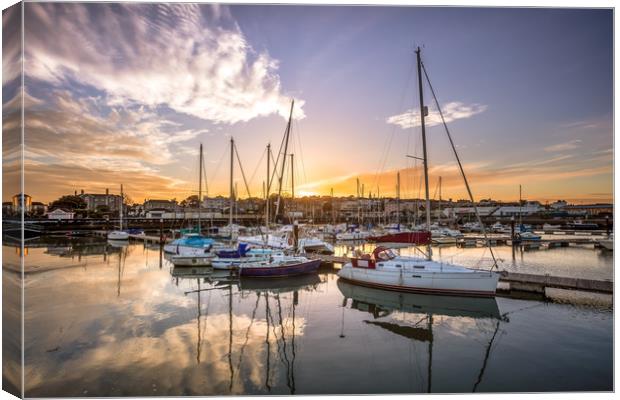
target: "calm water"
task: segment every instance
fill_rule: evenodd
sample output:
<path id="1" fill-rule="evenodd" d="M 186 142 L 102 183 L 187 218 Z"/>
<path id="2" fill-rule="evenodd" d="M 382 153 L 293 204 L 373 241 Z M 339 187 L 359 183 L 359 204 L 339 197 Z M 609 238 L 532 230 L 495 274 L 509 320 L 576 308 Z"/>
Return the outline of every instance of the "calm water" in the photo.
<path id="1" fill-rule="evenodd" d="M 234 280 L 198 269 L 176 269 L 160 255 L 158 247 L 149 248 L 138 242 L 122 248 L 92 239 L 73 240 L 47 239 L 26 250 L 25 330 L 26 396 L 74 396 L 383 393 L 612 390 L 613 336 L 613 313 L 610 307 L 569 304 L 499 297 L 490 300 L 398 294 L 340 283 L 332 268 L 324 267 L 318 275 L 274 281 Z M 506 265 L 529 272 L 560 271 L 576 275 L 610 278 L 613 270 L 613 257 L 593 249 L 568 248 L 511 254 L 511 248 L 497 248 Z M 435 257 L 472 264 L 485 255 L 478 249 L 451 248 L 435 249 Z M 15 259 L 16 248 L 4 246 L 4 260 Z"/>

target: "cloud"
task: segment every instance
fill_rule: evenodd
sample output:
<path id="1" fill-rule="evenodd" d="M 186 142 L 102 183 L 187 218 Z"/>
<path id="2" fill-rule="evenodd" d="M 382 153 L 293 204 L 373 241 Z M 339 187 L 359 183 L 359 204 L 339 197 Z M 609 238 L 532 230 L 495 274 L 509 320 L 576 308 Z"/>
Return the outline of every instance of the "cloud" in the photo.
<path id="1" fill-rule="evenodd" d="M 176 111 L 218 123 L 230 124 L 276 113 L 287 119 L 291 99 L 283 93 L 278 72 L 278 62 L 265 52 L 257 52 L 249 45 L 240 29 L 224 7 L 192 4 L 54 4 L 28 3 L 26 7 L 26 34 L 28 38 L 26 75 L 59 86 L 75 81 L 98 89 L 106 93 L 109 104 L 118 105 L 134 102 L 151 107 L 165 105 Z M 303 100 L 297 99 L 295 114 L 296 118 L 303 118 Z"/>
<path id="2" fill-rule="evenodd" d="M 81 189 L 97 192 L 124 182 L 129 194 L 135 199 L 189 195 L 186 189 L 195 185 L 180 178 L 174 179 L 161 173 L 160 169 L 178 160 L 179 149 L 189 149 L 185 143 L 209 131 L 205 129 L 190 129 L 160 117 L 147 107 L 125 107 L 117 106 L 111 109 L 107 115 L 97 115 L 103 100 L 93 97 L 77 97 L 69 91 L 55 90 L 50 93 L 53 100 L 47 104 L 25 92 L 25 97 L 31 105 L 25 112 L 25 169 L 29 193 L 40 201 L 52 200 L 63 194 Z M 8 134 L 19 128 L 20 113 L 12 113 L 3 117 L 3 128 Z M 4 195 L 13 195 L 14 189 Z M 5 151 L 5 162 L 9 159 Z M 16 147 L 10 144 L 6 149 Z M 11 138 L 17 135 L 6 135 Z"/>
<path id="3" fill-rule="evenodd" d="M 22 65 L 21 40 L 21 8 L 18 4 L 3 10 L 2 18 L 3 39 L 2 48 L 2 82 L 3 86 L 8 83 L 15 80 L 20 77 Z"/>
<path id="4" fill-rule="evenodd" d="M 451 102 L 444 105 L 442 108 L 443 115 L 446 123 L 449 123 L 455 120 L 469 118 L 475 115 L 483 112 L 487 109 L 487 105 L 475 104 L 466 105 L 460 102 Z M 420 113 L 419 109 L 410 109 L 401 114 L 388 117 L 386 123 L 397 125 L 404 129 L 420 126 Z M 439 125 L 442 123 L 441 117 L 438 111 L 434 107 L 429 107 L 429 115 L 425 117 L 425 125 L 428 127 Z"/>
<path id="5" fill-rule="evenodd" d="M 578 139 L 574 139 L 564 143 L 561 143 L 545 147 L 543 151 L 550 152 L 559 152 L 564 151 L 573 150 L 579 147 L 582 141 Z"/>

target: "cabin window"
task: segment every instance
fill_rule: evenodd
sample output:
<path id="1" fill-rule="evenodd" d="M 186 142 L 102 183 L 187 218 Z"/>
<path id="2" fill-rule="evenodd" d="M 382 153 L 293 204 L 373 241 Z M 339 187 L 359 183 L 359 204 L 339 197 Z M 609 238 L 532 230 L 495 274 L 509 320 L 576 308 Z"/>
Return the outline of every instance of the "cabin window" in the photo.
<path id="1" fill-rule="evenodd" d="M 383 267 L 383 263 L 379 263 L 378 266 Z"/>
<path id="2" fill-rule="evenodd" d="M 426 267 L 424 266 L 415 265 L 414 268 L 420 269 L 424 269 Z"/>
<path id="3" fill-rule="evenodd" d="M 419 275 L 412 275 L 413 278 L 421 278 L 421 276 Z"/>
<path id="4" fill-rule="evenodd" d="M 398 264 L 396 264 L 395 267 L 398 268 L 402 268 L 402 265 Z"/>

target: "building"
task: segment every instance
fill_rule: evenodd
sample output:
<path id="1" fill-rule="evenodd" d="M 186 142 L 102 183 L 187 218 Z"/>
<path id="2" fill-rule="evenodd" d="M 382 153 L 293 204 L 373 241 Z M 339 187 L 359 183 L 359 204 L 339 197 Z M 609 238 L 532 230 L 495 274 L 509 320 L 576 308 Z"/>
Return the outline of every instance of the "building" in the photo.
<path id="1" fill-rule="evenodd" d="M 109 211 L 116 211 L 120 209 L 121 201 L 121 196 L 117 195 L 109 194 L 109 189 L 106 189 L 106 194 L 85 194 L 83 190 L 79 196 L 86 202 L 86 206 L 87 210 L 92 211 L 97 211 L 100 207 L 105 206 L 107 207 Z"/>
<path id="2" fill-rule="evenodd" d="M 567 205 L 562 209 L 572 216 L 609 216 L 613 215 L 613 204 L 599 203 L 600 204 L 580 205 Z"/>
<path id="3" fill-rule="evenodd" d="M 31 212 L 34 214 L 41 215 L 45 214 L 47 210 L 47 206 L 44 203 L 40 202 L 32 202 Z"/>
<path id="4" fill-rule="evenodd" d="M 205 198 L 202 203 L 201 208 L 210 212 L 222 212 L 229 209 L 230 200 L 228 197 L 219 196 L 213 197 Z"/>
<path id="5" fill-rule="evenodd" d="M 12 199 L 12 203 L 13 211 L 18 213 L 22 211 L 22 196 L 23 198 L 24 213 L 30 213 L 32 209 L 32 199 L 30 195 L 20 193 L 13 196 Z"/>
<path id="6" fill-rule="evenodd" d="M 169 200 L 151 199 L 153 200 L 148 200 L 144 202 L 143 208 L 145 212 L 152 210 L 163 210 L 172 211 L 176 210 L 179 206 L 176 200 Z"/>
<path id="7" fill-rule="evenodd" d="M 57 208 L 59 209 L 54 209 L 54 210 L 47 213 L 47 218 L 51 220 L 70 220 L 74 219 L 74 217 L 75 213 L 61 208 Z"/>
<path id="8" fill-rule="evenodd" d="M 3 215 L 6 214 L 12 214 L 13 212 L 13 203 L 11 202 L 3 202 L 2 205 L 2 211 Z"/>

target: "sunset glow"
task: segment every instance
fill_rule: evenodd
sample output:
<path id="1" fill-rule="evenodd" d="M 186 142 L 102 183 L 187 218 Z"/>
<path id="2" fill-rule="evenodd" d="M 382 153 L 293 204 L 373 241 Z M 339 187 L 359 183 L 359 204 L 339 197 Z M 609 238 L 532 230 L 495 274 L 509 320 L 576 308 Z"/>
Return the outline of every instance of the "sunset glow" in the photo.
<path id="1" fill-rule="evenodd" d="M 368 7 L 254 6 L 187 4 L 26 3 L 25 10 L 25 191 L 36 201 L 48 202 L 75 191 L 117 192 L 121 182 L 133 202 L 156 198 L 183 199 L 197 192 L 199 143 L 204 144 L 208 195 L 229 195 L 229 138 L 234 136 L 252 196 L 262 196 L 266 172 L 264 152 L 269 142 L 276 156 L 288 118 L 291 99 L 295 99 L 293 134 L 288 153 L 295 153 L 295 196 L 356 195 L 358 178 L 367 195 L 395 196 L 397 171 L 401 171 L 401 196 L 420 197 L 421 164 L 405 155 L 422 155 L 413 46 L 423 45 L 424 60 L 477 199 L 517 200 L 519 183 L 526 198 L 544 201 L 603 202 L 612 201 L 612 15 L 609 10 Z M 441 175 L 443 199 L 467 197 L 438 114 L 427 89 L 430 181 L 432 195 Z M 7 112 L 19 98 L 19 75 L 5 75 L 3 106 Z M 19 114 L 4 115 L 3 130 L 19 129 Z M 238 165 L 234 177 L 240 197 L 248 197 Z M 290 192 L 291 178 L 287 168 L 282 190 Z M 4 190 L 4 202 L 15 194 Z"/>

